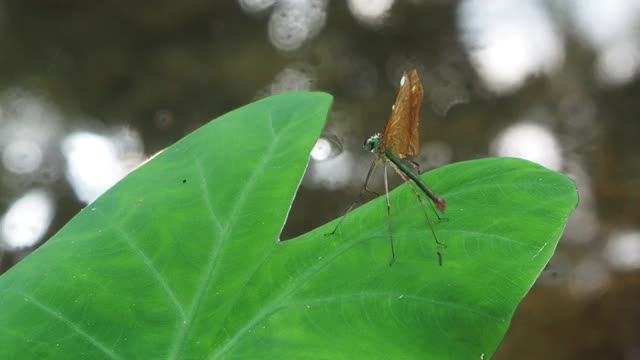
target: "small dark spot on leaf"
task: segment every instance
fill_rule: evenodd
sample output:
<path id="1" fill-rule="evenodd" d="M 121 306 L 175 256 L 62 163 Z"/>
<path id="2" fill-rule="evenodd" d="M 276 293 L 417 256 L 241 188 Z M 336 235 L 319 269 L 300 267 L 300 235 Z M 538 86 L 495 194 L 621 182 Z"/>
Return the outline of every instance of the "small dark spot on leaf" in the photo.
<path id="1" fill-rule="evenodd" d="M 182 181 L 183 184 L 187 183 L 187 181 L 188 180 L 184 179 Z"/>

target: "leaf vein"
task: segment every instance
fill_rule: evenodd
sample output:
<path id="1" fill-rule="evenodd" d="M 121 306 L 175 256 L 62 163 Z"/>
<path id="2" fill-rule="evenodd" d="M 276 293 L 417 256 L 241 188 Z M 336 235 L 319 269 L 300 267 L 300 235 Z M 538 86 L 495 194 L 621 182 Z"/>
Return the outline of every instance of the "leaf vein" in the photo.
<path id="1" fill-rule="evenodd" d="M 122 357 L 119 356 L 102 343 L 71 320 L 66 318 L 59 312 L 51 308 L 51 307 L 24 293 L 18 293 L 41 310 L 55 319 L 65 324 L 73 331 L 78 334 L 83 338 L 87 340 L 98 349 L 112 359 L 119 359 Z"/>

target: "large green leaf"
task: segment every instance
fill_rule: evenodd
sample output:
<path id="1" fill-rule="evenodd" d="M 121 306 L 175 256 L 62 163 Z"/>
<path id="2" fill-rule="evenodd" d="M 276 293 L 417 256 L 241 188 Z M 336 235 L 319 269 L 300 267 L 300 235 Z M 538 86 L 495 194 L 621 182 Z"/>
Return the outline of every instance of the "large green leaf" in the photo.
<path id="1" fill-rule="evenodd" d="M 334 236 L 324 236 L 334 227 L 332 223 L 285 243 L 276 242 L 313 145 L 321 129 L 331 100 L 327 94 L 299 93 L 271 97 L 225 115 L 191 134 L 133 173 L 82 212 L 38 250 L 0 278 L 0 358 L 175 359 L 271 358 L 275 359 L 400 358 L 489 358 L 501 340 L 517 305 L 552 254 L 568 216 L 577 201 L 575 186 L 563 176 L 519 159 L 492 159 L 459 163 L 424 174 L 423 179 L 448 201 L 447 221 L 432 221 L 439 238 L 448 248 L 437 248 L 414 196 L 405 185 L 391 193 L 393 231 L 397 252 L 396 263 L 390 268 L 385 199 L 377 199 L 350 213 Z M 437 250 L 443 254 L 443 265 L 438 267 Z"/>

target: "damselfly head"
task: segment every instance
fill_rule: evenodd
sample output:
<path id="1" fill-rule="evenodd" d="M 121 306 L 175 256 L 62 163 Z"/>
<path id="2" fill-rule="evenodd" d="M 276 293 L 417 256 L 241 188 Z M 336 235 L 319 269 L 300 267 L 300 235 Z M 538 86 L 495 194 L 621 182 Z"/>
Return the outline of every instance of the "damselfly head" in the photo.
<path id="1" fill-rule="evenodd" d="M 375 152 L 378 147 L 379 141 L 381 134 L 378 133 L 374 135 L 367 139 L 363 145 L 364 149 L 369 152 Z"/>

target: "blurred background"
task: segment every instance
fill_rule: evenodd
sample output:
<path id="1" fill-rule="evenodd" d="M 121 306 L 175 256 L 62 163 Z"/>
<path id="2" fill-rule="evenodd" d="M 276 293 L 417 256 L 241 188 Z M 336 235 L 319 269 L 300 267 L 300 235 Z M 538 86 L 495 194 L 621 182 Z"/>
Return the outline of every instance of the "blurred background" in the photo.
<path id="1" fill-rule="evenodd" d="M 383 129 L 404 70 L 417 68 L 426 89 L 421 122 L 422 154 L 416 159 L 424 170 L 458 161 L 491 156 L 519 156 L 566 174 L 577 183 L 581 198 L 551 263 L 518 309 L 510 329 L 494 359 L 640 359 L 640 89 L 640 0 L 460 0 L 353 0 L 119 1 L 109 2 L 0 0 L 0 273 L 6 271 L 50 237 L 75 214 L 144 160 L 217 116 L 262 97 L 291 90 L 322 90 L 336 96 L 326 129 L 311 155 L 311 161 L 281 238 L 290 239 L 338 216 L 350 205 L 361 186 L 373 156 L 360 148 L 365 138 Z"/>

